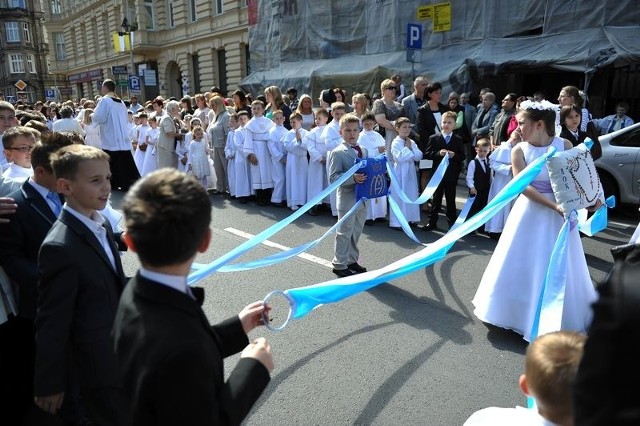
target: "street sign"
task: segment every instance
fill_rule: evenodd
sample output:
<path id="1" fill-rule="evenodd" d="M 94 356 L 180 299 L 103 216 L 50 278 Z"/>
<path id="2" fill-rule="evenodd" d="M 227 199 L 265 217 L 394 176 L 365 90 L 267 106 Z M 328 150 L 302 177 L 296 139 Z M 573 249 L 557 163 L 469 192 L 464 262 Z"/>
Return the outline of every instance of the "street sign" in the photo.
<path id="1" fill-rule="evenodd" d="M 58 89 L 61 95 L 71 95 L 73 91 L 74 90 L 70 87 L 59 87 Z M 100 88 L 97 89 L 100 90 Z"/>
<path id="2" fill-rule="evenodd" d="M 47 101 L 50 101 L 55 100 L 55 90 L 53 89 L 45 89 L 45 97 Z"/>
<path id="3" fill-rule="evenodd" d="M 413 24 L 409 23 L 407 26 L 407 30 L 406 49 L 422 49 L 422 25 L 418 24 Z"/>
<path id="4" fill-rule="evenodd" d="M 129 89 L 135 91 L 140 91 L 141 89 L 141 81 L 139 76 L 134 75 L 130 75 L 129 78 Z"/>
<path id="5" fill-rule="evenodd" d="M 123 74 L 128 74 L 128 68 L 125 64 L 124 66 L 112 66 L 112 72 L 114 75 Z"/>
<path id="6" fill-rule="evenodd" d="M 6 98 L 6 101 L 11 102 L 9 103 L 15 104 L 17 101 L 16 97 L 12 95 L 8 95 L 4 98 Z"/>
<path id="7" fill-rule="evenodd" d="M 27 85 L 23 80 L 19 80 L 15 83 L 15 87 L 20 91 L 23 91 L 27 86 Z"/>

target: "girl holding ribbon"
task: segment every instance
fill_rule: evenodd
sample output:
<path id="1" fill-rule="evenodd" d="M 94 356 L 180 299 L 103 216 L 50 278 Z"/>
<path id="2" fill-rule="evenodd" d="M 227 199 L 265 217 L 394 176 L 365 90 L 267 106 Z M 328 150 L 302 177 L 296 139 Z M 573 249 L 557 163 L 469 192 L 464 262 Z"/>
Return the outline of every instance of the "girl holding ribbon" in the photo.
<path id="1" fill-rule="evenodd" d="M 530 341 L 532 327 L 535 321 L 541 291 L 547 272 L 556 239 L 565 221 L 563 210 L 557 202 L 552 190 L 548 171 L 546 165 L 534 180 L 517 199 L 508 217 L 500 239 L 485 271 L 473 300 L 475 315 L 482 321 L 496 326 L 513 330 L 522 335 L 526 341 Z M 514 177 L 527 166 L 554 146 L 558 152 L 573 148 L 570 142 L 555 136 L 555 106 L 547 101 L 537 102 L 526 101 L 522 103 L 517 118 L 523 141 L 512 148 L 512 166 Z M 562 314 L 561 329 L 585 331 L 591 320 L 591 303 L 596 300 L 596 292 L 590 277 L 577 226 L 569 233 L 567 243 L 568 257 Z"/>

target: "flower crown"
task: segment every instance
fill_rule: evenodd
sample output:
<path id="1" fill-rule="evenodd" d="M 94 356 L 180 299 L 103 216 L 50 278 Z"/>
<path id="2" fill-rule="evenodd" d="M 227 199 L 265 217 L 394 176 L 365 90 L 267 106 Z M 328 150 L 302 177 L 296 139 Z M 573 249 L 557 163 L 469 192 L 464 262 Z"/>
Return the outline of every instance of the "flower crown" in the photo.
<path id="1" fill-rule="evenodd" d="M 532 100 L 527 100 L 520 103 L 520 108 L 523 109 L 549 110 L 557 111 L 559 108 L 559 106 L 550 102 L 546 100 L 543 100 L 539 102 L 531 101 Z"/>

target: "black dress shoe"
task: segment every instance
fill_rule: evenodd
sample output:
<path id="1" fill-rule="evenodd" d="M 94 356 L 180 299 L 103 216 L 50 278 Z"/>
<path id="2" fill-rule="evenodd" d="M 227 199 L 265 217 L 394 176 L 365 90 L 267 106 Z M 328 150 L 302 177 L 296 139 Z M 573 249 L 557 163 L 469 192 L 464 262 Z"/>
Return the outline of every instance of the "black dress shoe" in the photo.
<path id="1" fill-rule="evenodd" d="M 389 228 L 396 231 L 402 231 L 402 229 L 403 228 L 399 227 L 390 226 Z"/>
<path id="2" fill-rule="evenodd" d="M 341 278 L 351 276 L 355 274 L 352 270 L 348 269 L 335 269 L 335 267 L 332 271 L 334 274 Z"/>
<path id="3" fill-rule="evenodd" d="M 374 220 L 370 219 L 366 219 L 364 224 L 368 226 L 373 226 L 374 224 Z"/>
<path id="4" fill-rule="evenodd" d="M 435 225 L 429 224 L 427 225 L 419 225 L 419 229 L 420 229 L 424 231 L 432 231 L 437 230 L 437 226 Z"/>
<path id="5" fill-rule="evenodd" d="M 357 274 L 367 272 L 367 269 L 356 262 L 353 263 L 348 265 L 348 269 L 352 271 Z"/>
<path id="6" fill-rule="evenodd" d="M 311 216 L 318 216 L 318 210 L 317 206 L 313 206 L 307 213 Z"/>

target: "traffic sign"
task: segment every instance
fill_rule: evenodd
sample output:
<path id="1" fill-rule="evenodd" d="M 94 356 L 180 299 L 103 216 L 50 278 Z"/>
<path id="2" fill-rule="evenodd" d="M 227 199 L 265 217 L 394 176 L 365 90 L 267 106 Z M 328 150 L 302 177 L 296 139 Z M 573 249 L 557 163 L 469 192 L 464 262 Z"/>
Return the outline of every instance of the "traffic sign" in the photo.
<path id="1" fill-rule="evenodd" d="M 54 100 L 55 100 L 55 90 L 53 89 L 45 89 L 45 96 L 47 101 Z"/>
<path id="2" fill-rule="evenodd" d="M 134 75 L 130 75 L 129 78 L 129 89 L 135 91 L 140 91 L 141 89 L 141 81 L 139 76 Z"/>
<path id="3" fill-rule="evenodd" d="M 4 98 L 6 98 L 6 101 L 11 102 L 9 103 L 15 104 L 17 101 L 16 97 L 12 95 L 8 95 Z"/>
<path id="4" fill-rule="evenodd" d="M 407 32 L 406 49 L 422 49 L 422 25 L 418 24 L 413 24 L 409 23 L 407 26 Z"/>
<path id="5" fill-rule="evenodd" d="M 112 72 L 114 75 L 123 74 L 128 74 L 128 68 L 125 64 L 124 66 L 112 66 Z"/>
<path id="6" fill-rule="evenodd" d="M 15 83 L 15 87 L 20 91 L 23 91 L 27 86 L 27 85 L 23 80 L 19 80 Z"/>

